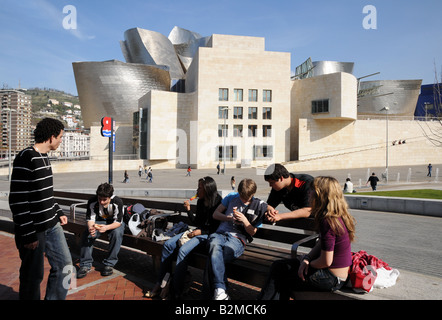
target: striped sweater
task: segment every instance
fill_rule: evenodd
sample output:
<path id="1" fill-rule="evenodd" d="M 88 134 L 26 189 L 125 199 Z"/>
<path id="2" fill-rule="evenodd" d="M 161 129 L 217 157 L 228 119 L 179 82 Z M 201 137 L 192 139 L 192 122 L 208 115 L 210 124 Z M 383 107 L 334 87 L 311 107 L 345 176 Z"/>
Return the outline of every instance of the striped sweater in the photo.
<path id="1" fill-rule="evenodd" d="M 16 242 L 23 244 L 31 243 L 37 240 L 37 233 L 42 232 L 56 225 L 59 220 L 59 216 L 64 214 L 58 204 L 54 202 L 53 191 L 53 179 L 52 170 L 47 155 L 35 151 L 32 147 L 28 147 L 20 152 L 16 157 L 13 164 L 13 170 L 11 180 L 9 199 L 9 204 L 13 217 L 15 228 Z"/>

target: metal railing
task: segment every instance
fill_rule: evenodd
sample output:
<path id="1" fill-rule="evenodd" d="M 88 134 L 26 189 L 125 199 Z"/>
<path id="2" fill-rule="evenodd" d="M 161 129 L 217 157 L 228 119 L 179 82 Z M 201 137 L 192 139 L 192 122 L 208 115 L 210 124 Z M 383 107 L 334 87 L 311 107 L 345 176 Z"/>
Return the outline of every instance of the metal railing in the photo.
<path id="1" fill-rule="evenodd" d="M 435 122 L 433 121 L 441 122 L 442 118 L 433 117 L 427 116 L 428 117 L 422 116 L 398 116 L 388 114 L 388 120 L 391 121 L 424 121 Z M 386 115 L 358 115 L 356 120 L 384 120 L 386 119 Z"/>

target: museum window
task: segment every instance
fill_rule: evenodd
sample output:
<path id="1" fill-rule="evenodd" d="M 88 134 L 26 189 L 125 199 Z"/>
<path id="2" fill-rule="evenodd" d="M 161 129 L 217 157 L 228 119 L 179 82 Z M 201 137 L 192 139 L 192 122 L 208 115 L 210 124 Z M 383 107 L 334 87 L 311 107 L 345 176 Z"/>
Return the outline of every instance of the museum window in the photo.
<path id="1" fill-rule="evenodd" d="M 265 145 L 261 146 L 254 146 L 253 149 L 253 155 L 255 160 L 258 159 L 264 159 L 273 158 L 273 146 L 269 145 Z"/>
<path id="2" fill-rule="evenodd" d="M 234 107 L 234 110 L 233 119 L 243 119 L 243 107 Z"/>
<path id="3" fill-rule="evenodd" d="M 219 146 L 217 147 L 218 151 L 217 155 L 218 157 L 214 160 L 221 161 L 225 159 L 227 160 L 229 161 L 236 160 L 237 158 L 237 146 L 226 146 L 226 151 L 225 158 L 224 157 L 223 151 L 224 147 L 223 146 Z"/>
<path id="4" fill-rule="evenodd" d="M 233 128 L 233 136 L 236 137 L 242 137 L 243 135 L 243 125 L 234 125 Z"/>
<path id="5" fill-rule="evenodd" d="M 228 108 L 225 106 L 220 106 L 218 109 L 218 119 L 228 119 Z"/>
<path id="6" fill-rule="evenodd" d="M 219 125 L 218 126 L 218 137 L 225 137 L 223 136 L 227 137 L 228 135 L 228 125 L 225 125 L 221 124 Z"/>
<path id="7" fill-rule="evenodd" d="M 257 119 L 257 107 L 249 107 L 248 110 L 248 119 Z"/>
<path id="8" fill-rule="evenodd" d="M 272 102 L 272 90 L 263 90 L 263 102 Z"/>
<path id="9" fill-rule="evenodd" d="M 271 136 L 272 126 L 270 125 L 263 125 L 263 132 L 262 136 L 265 137 L 271 137 L 272 135 Z"/>
<path id="10" fill-rule="evenodd" d="M 263 114 L 262 112 L 263 117 L 261 118 L 268 120 L 272 119 L 272 108 L 270 107 L 264 107 L 263 110 Z"/>
<path id="11" fill-rule="evenodd" d="M 323 99 L 325 100 L 320 100 L 312 101 L 312 114 L 317 113 L 328 113 L 329 111 L 329 100 L 327 99 Z"/>
<path id="12" fill-rule="evenodd" d="M 219 91 L 219 101 L 228 101 L 228 93 L 229 89 L 224 88 L 220 88 Z"/>
<path id="13" fill-rule="evenodd" d="M 243 101 L 243 89 L 234 89 L 234 101 Z"/>
<path id="14" fill-rule="evenodd" d="M 256 137 L 257 135 L 257 125 L 248 125 L 248 136 L 251 137 Z"/>
<path id="15" fill-rule="evenodd" d="M 258 90 L 254 89 L 249 89 L 249 100 L 247 101 L 252 102 L 257 102 L 258 100 Z"/>

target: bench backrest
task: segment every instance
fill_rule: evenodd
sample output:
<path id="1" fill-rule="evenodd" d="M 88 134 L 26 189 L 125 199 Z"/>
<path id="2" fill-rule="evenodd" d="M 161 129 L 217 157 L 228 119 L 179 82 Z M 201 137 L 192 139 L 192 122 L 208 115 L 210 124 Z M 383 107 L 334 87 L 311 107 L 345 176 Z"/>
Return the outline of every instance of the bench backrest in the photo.
<path id="1" fill-rule="evenodd" d="M 279 243 L 286 248 L 296 242 L 301 242 L 308 237 L 312 238 L 301 245 L 304 247 L 313 247 L 316 241 L 315 237 L 310 237 L 316 234 L 312 217 L 291 220 L 281 221 L 275 226 L 267 222 L 261 227 L 255 235 L 254 239 Z M 182 202 L 181 203 L 133 198 L 120 197 L 127 206 L 138 203 L 142 204 L 145 208 L 161 210 L 166 212 L 181 213 L 178 215 L 170 216 L 168 220 L 173 223 L 182 221 L 189 225 L 193 225 L 188 217 Z M 69 206 L 74 203 L 85 202 L 94 195 L 90 194 L 60 191 L 55 191 L 54 194 L 57 202 L 61 205 Z M 192 204 L 190 209 L 196 211 L 196 205 Z"/>

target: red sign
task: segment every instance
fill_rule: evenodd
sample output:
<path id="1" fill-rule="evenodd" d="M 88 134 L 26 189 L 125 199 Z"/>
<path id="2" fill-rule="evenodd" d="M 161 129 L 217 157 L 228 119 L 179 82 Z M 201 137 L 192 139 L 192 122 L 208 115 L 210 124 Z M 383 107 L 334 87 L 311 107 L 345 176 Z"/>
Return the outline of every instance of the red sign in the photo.
<path id="1" fill-rule="evenodd" d="M 103 117 L 101 120 L 102 127 L 101 128 L 101 135 L 104 137 L 108 137 L 108 138 L 112 136 L 112 118 L 110 117 Z"/>

